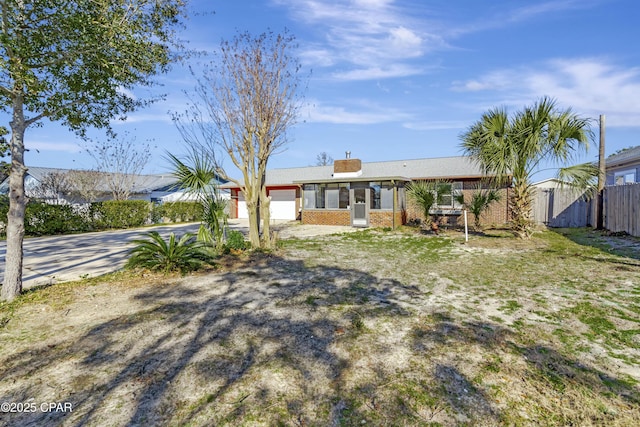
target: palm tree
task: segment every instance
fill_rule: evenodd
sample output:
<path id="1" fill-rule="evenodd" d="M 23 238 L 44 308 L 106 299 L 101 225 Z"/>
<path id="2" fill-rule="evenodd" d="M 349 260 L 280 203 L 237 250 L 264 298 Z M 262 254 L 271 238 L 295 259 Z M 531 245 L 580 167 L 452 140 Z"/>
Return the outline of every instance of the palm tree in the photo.
<path id="1" fill-rule="evenodd" d="M 479 231 L 482 229 L 481 224 L 481 216 L 488 210 L 492 203 L 497 202 L 501 200 L 501 196 L 498 190 L 494 188 L 482 189 L 480 184 L 478 185 L 478 189 L 472 194 L 469 203 L 465 203 L 463 198 L 459 201 L 464 204 L 467 208 L 474 216 L 474 230 Z"/>
<path id="2" fill-rule="evenodd" d="M 509 202 L 512 218 L 513 233 L 520 238 L 529 238 L 533 231 L 533 224 L 531 220 L 532 196 L 531 178 L 539 169 L 542 162 L 549 161 L 564 165 L 568 163 L 578 151 L 587 151 L 591 134 L 589 119 L 581 118 L 569 109 L 559 111 L 554 100 L 544 97 L 532 106 L 527 106 L 521 111 L 510 117 L 504 108 L 493 109 L 486 113 L 461 136 L 464 151 L 478 162 L 486 174 L 493 174 L 499 181 L 511 183 L 513 188 Z M 594 170 L 592 165 L 583 164 L 567 168 L 560 168 L 560 172 L 565 179 L 575 176 L 584 177 L 584 171 Z"/>
<path id="3" fill-rule="evenodd" d="M 409 184 L 406 189 L 407 196 L 411 200 L 421 209 L 424 217 L 424 225 L 429 226 L 432 221 L 430 211 L 434 205 L 436 205 L 438 201 L 438 196 L 451 191 L 450 188 L 451 184 L 444 181 L 416 181 Z"/>
<path id="4" fill-rule="evenodd" d="M 126 268 L 144 268 L 155 271 L 161 271 L 165 273 L 178 270 L 182 273 L 198 269 L 206 262 L 212 259 L 210 255 L 206 250 L 204 242 L 196 241 L 194 235 L 190 233 L 186 233 L 182 237 L 178 238 L 171 232 L 168 241 L 164 240 L 157 231 L 152 231 L 145 234 L 149 239 L 139 239 L 131 241 L 137 245 L 137 246 L 129 251 L 130 257 L 126 264 Z"/>
<path id="5" fill-rule="evenodd" d="M 173 165 L 174 170 L 173 174 L 177 179 L 176 186 L 194 195 L 203 206 L 204 212 L 201 225 L 197 235 L 198 241 L 214 244 L 219 250 L 224 243 L 225 230 L 227 226 L 227 216 L 225 212 L 227 201 L 221 197 L 216 181 L 217 177 L 215 163 L 207 154 L 194 151 L 189 156 L 187 160 L 183 161 L 171 153 L 167 153 L 168 159 Z"/>

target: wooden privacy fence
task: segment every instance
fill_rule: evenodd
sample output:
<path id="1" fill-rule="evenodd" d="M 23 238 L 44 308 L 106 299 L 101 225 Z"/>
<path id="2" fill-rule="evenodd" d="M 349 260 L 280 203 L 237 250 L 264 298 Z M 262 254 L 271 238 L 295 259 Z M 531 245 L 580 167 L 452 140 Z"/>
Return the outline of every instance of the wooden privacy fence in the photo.
<path id="1" fill-rule="evenodd" d="M 604 227 L 608 230 L 614 232 L 625 232 L 634 236 L 640 236 L 640 182 L 634 184 L 630 184 L 605 187 L 603 203 L 604 205 Z"/>
<path id="2" fill-rule="evenodd" d="M 550 227 L 585 227 L 591 224 L 592 213 L 591 202 L 574 191 L 569 189 L 551 188 L 538 188 L 534 195 L 532 212 L 533 220 L 539 224 L 544 224 Z"/>
<path id="3" fill-rule="evenodd" d="M 537 223 L 553 227 L 576 227 L 595 226 L 595 217 L 596 199 L 586 200 L 571 190 L 556 188 L 538 188 L 534 196 L 532 212 L 533 220 Z M 625 232 L 631 235 L 640 237 L 640 183 L 604 187 L 603 199 L 604 219 L 604 228 L 612 232 Z"/>

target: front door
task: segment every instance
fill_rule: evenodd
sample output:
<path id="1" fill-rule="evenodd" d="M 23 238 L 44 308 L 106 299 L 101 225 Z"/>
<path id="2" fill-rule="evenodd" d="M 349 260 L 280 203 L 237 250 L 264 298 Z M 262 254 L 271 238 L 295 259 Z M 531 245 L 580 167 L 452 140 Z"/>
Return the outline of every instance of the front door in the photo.
<path id="1" fill-rule="evenodd" d="M 351 219 L 352 226 L 357 227 L 369 227 L 369 199 L 370 195 L 368 183 L 353 183 L 351 186 L 352 192 L 351 196 L 352 200 Z"/>

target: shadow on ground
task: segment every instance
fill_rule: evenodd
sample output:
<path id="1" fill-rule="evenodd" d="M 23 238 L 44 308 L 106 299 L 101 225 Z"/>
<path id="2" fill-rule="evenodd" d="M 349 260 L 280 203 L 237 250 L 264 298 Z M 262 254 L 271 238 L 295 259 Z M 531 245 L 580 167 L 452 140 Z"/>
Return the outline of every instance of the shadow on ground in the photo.
<path id="1" fill-rule="evenodd" d="M 605 255 L 615 255 L 628 259 L 628 264 L 634 266 L 640 266 L 640 238 L 632 236 L 625 233 L 611 233 L 605 230 L 596 230 L 589 228 L 570 229 L 568 228 L 560 228 L 551 230 L 578 244 L 596 249 Z M 587 258 L 601 260 L 601 259 L 590 257 L 584 257 Z"/>
<path id="2" fill-rule="evenodd" d="M 412 383 L 393 390 L 399 395 L 387 400 L 376 390 L 388 387 L 390 374 L 383 365 L 365 368 L 374 376 L 358 378 L 359 371 L 348 351 L 359 347 L 361 334 L 367 334 L 367 323 L 387 317 L 415 317 L 411 301 L 423 295 L 419 289 L 390 279 L 381 279 L 359 270 L 324 266 L 306 267 L 303 262 L 263 255 L 253 257 L 233 271 L 202 277 L 188 277 L 175 284 L 146 288 L 135 296 L 139 310 L 96 325 L 73 341 L 58 340 L 14 355 L 0 362 L 0 376 L 6 386 L 1 402 L 51 401 L 72 403 L 74 412 L 26 413 L 2 414 L 1 422 L 7 425 L 140 425 L 231 424 L 238 418 L 249 424 L 268 416 L 269 424 L 302 425 L 350 425 L 365 419 L 403 424 L 422 423 L 446 414 L 444 419 L 490 425 L 502 421 L 502 409 L 456 366 L 435 360 L 429 376 L 418 383 L 431 389 L 432 402 L 419 407 Z M 435 313 L 436 322 L 414 330 L 407 345 L 413 357 L 424 360 L 435 347 L 464 344 L 464 348 L 509 347 L 521 355 L 533 374 L 551 378 L 568 376 L 592 389 L 616 394 L 637 406 L 637 389 L 540 344 L 518 345 L 509 329 L 493 324 L 458 322 L 444 314 Z M 369 351 L 391 354 L 398 349 L 375 342 Z M 400 414 L 397 420 L 385 418 L 385 414 Z"/>

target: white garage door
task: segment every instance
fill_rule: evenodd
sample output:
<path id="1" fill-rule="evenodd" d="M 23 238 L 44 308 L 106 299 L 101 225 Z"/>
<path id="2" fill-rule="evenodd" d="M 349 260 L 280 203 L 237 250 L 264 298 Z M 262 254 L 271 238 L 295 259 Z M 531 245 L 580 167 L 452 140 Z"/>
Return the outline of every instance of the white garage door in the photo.
<path id="1" fill-rule="evenodd" d="M 248 218 L 248 214 L 246 202 L 244 196 L 243 192 L 238 192 L 237 207 L 238 207 L 237 212 L 237 218 L 243 219 L 247 219 Z"/>
<path id="2" fill-rule="evenodd" d="M 271 218 L 274 219 L 295 220 L 297 216 L 296 208 L 296 189 L 291 190 L 272 190 L 268 193 L 271 199 L 270 207 L 271 213 Z"/>

